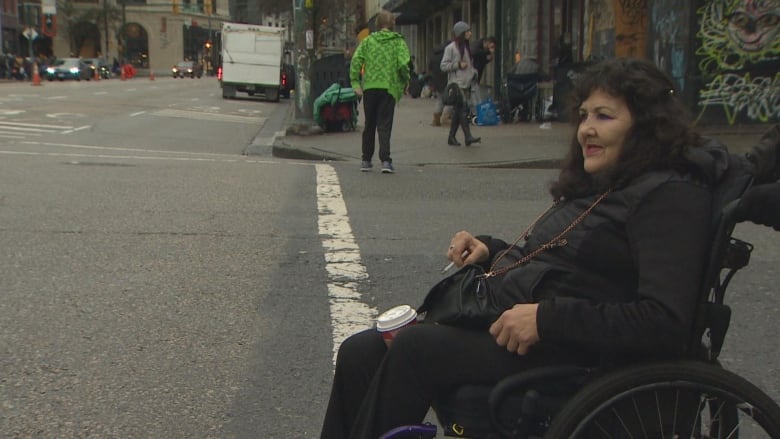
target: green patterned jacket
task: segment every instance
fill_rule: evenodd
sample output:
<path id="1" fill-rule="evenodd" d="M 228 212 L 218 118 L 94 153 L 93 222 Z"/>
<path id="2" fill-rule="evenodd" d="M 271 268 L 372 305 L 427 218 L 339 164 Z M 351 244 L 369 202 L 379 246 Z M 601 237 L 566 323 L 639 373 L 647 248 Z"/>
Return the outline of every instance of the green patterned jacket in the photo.
<path id="1" fill-rule="evenodd" d="M 403 36 L 398 33 L 384 29 L 371 34 L 362 41 L 353 54 L 350 67 L 350 79 L 352 88 L 360 87 L 364 90 L 375 89 L 385 89 L 398 102 L 410 78 L 409 66 L 410 56 L 409 50 Z M 361 69 L 364 73 L 361 81 Z"/>

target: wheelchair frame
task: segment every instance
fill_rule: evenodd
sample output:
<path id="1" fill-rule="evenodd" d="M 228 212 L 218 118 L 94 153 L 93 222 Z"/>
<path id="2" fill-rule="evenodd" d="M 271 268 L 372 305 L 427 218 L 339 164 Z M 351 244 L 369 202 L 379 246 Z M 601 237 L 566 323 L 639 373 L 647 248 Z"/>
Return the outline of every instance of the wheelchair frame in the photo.
<path id="1" fill-rule="evenodd" d="M 508 74 L 502 77 L 500 102 L 498 106 L 501 119 L 503 123 L 541 121 L 548 121 L 557 117 L 553 112 L 551 108 L 547 108 L 547 102 L 552 100 L 553 86 L 553 81 L 544 81 L 539 74 Z"/>
<path id="2" fill-rule="evenodd" d="M 492 387 L 465 385 L 433 404 L 445 436 L 494 439 L 542 437 L 551 439 L 605 437 L 672 437 L 733 438 L 740 437 L 739 413 L 746 413 L 771 437 L 780 438 L 780 406 L 761 390 L 743 378 L 722 368 L 717 361 L 730 321 L 730 308 L 724 304 L 725 292 L 734 274 L 748 264 L 752 245 L 731 236 L 737 223 L 735 211 L 739 198 L 752 184 L 752 178 L 742 165 L 731 169 L 715 190 L 716 213 L 713 217 L 713 240 L 704 277 L 686 359 L 632 365 L 610 369 L 589 369 L 573 366 L 556 366 L 523 372 L 506 378 Z M 384 435 L 381 439 L 432 438 L 436 435 L 435 427 L 428 424 L 416 430 L 397 429 Z M 473 428 L 451 418 L 475 412 L 487 414 L 487 420 Z M 660 425 L 661 430 L 648 430 L 652 421 Z M 707 431 L 700 426 L 704 421 Z"/>

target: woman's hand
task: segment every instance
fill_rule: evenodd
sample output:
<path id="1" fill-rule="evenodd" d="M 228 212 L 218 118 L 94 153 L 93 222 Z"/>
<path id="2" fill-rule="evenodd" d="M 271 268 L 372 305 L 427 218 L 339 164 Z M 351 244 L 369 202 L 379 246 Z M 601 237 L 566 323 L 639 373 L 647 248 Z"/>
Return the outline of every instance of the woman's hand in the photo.
<path id="1" fill-rule="evenodd" d="M 483 262 L 488 259 L 489 251 L 486 245 L 477 239 L 467 231 L 460 231 L 455 234 L 451 240 L 450 246 L 447 251 L 447 257 L 450 261 L 454 262 L 457 267 L 461 267 L 467 264 L 477 264 Z"/>
<path id="2" fill-rule="evenodd" d="M 459 68 L 462 69 L 466 69 L 468 66 L 468 62 L 464 61 L 460 61 L 459 64 Z"/>
<path id="3" fill-rule="evenodd" d="M 498 345 L 503 346 L 510 352 L 515 352 L 520 355 L 528 353 L 530 347 L 539 341 L 539 337 L 536 322 L 536 316 L 538 304 L 516 304 L 511 309 L 504 311 L 500 317 L 490 326 L 489 331 L 494 337 Z"/>

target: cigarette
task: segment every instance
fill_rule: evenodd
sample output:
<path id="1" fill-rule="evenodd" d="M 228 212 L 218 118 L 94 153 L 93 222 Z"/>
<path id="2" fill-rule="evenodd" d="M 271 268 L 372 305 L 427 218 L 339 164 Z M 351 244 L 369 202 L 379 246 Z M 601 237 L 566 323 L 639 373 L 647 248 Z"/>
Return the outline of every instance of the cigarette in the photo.
<path id="1" fill-rule="evenodd" d="M 445 273 L 454 267 L 455 263 L 452 261 L 444 267 L 441 272 L 441 273 Z M 465 259 L 469 254 L 468 250 L 464 250 L 460 258 Z"/>

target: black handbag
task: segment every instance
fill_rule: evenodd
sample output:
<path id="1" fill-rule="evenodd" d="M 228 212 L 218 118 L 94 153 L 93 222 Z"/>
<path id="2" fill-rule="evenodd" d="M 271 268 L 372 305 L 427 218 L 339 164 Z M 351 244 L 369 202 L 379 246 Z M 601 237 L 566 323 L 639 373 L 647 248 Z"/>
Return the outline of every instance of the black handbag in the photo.
<path id="1" fill-rule="evenodd" d="M 488 280 L 482 267 L 477 265 L 465 265 L 456 272 L 435 284 L 427 294 L 422 305 L 417 309 L 418 315 L 424 315 L 424 321 L 454 326 L 477 329 L 488 327 L 502 312 L 493 295 Z"/>
<path id="2" fill-rule="evenodd" d="M 459 106 L 462 98 L 462 94 L 460 89 L 456 82 L 452 82 L 447 84 L 444 91 L 443 104 L 447 106 Z"/>
<path id="3" fill-rule="evenodd" d="M 491 287 L 491 281 L 500 282 L 503 275 L 509 271 L 519 267 L 543 252 L 555 247 L 561 247 L 567 245 L 566 235 L 584 219 L 611 191 L 611 189 L 602 194 L 566 228 L 548 241 L 507 266 L 497 269 L 497 264 L 521 240 L 527 239 L 530 232 L 540 219 L 546 215 L 549 209 L 540 215 L 514 242 L 511 246 L 496 257 L 489 271 L 485 272 L 481 266 L 471 264 L 463 266 L 456 272 L 438 282 L 428 293 L 417 311 L 425 323 L 435 323 L 473 329 L 484 329 L 493 323 L 505 309 L 499 303 L 495 296 L 495 286 Z"/>

